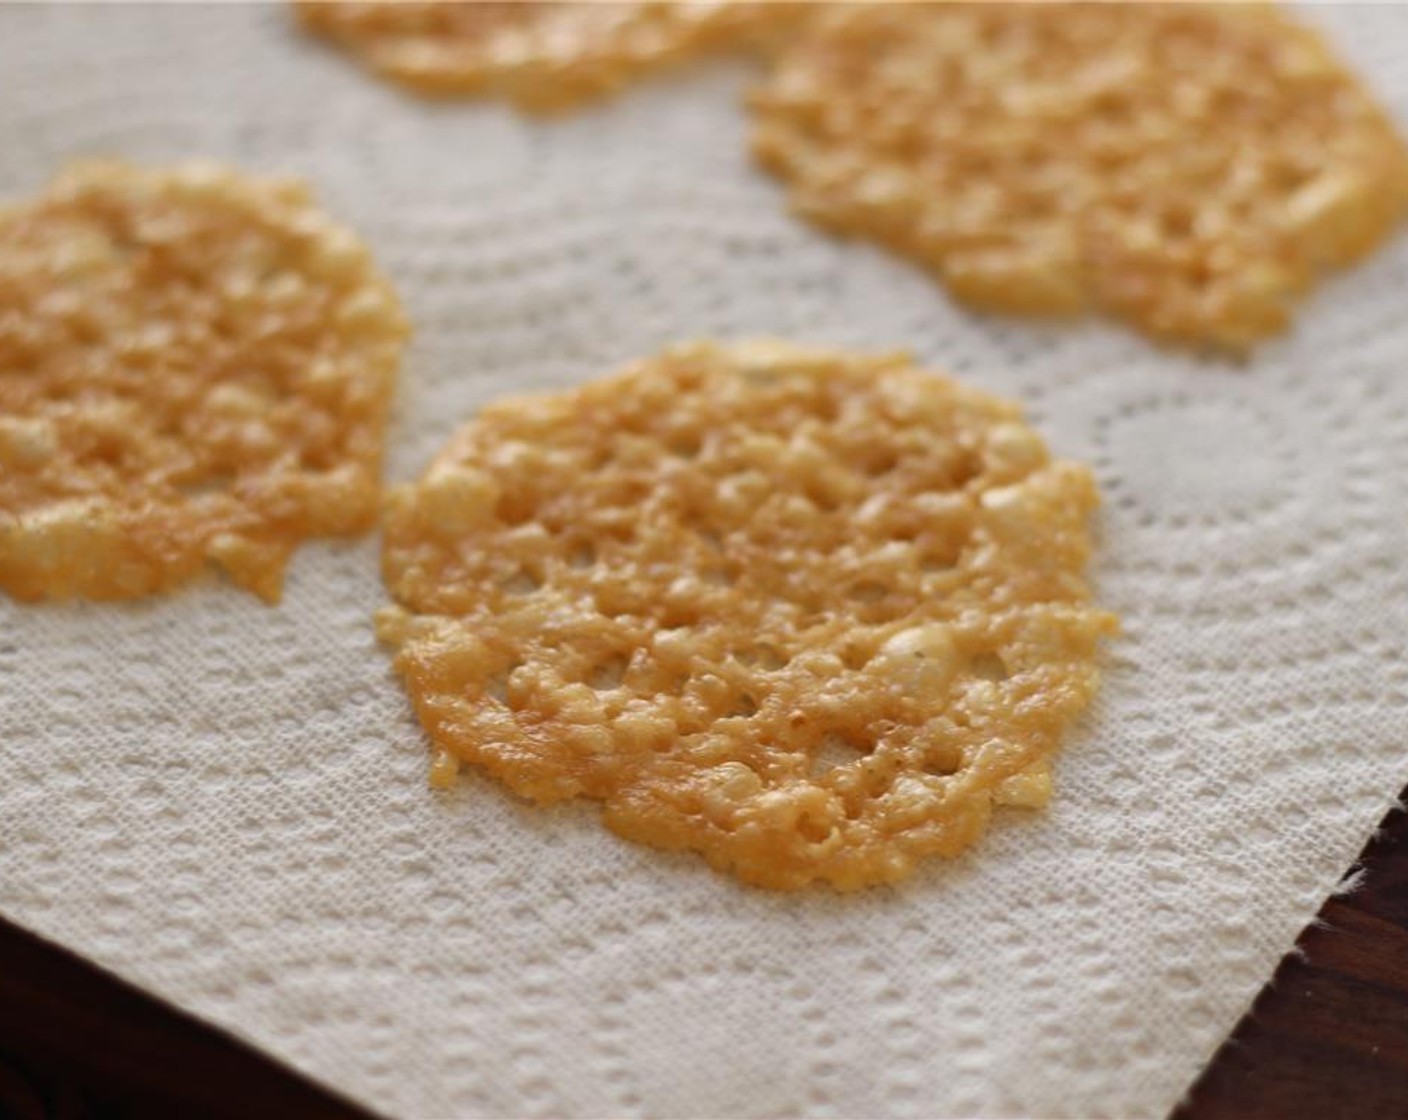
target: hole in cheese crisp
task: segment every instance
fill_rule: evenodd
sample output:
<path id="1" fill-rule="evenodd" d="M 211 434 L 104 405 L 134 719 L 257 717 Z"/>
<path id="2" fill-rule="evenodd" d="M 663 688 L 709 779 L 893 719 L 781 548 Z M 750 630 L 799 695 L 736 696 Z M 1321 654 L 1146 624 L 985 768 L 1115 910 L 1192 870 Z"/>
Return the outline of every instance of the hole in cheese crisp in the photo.
<path id="1" fill-rule="evenodd" d="M 681 346 L 572 392 L 514 398 L 488 407 L 453 438 L 419 482 L 393 491 L 386 509 L 383 572 L 395 605 L 380 612 L 378 626 L 435 748 L 483 768 L 520 794 L 544 803 L 579 796 L 603 801 L 606 823 L 626 837 L 661 848 L 691 848 L 750 883 L 788 890 L 820 879 L 844 890 L 903 878 L 924 855 L 954 856 L 981 836 L 994 803 L 1040 805 L 1051 784 L 1044 766 L 1097 685 L 1096 646 L 1115 620 L 1093 606 L 1082 574 L 1089 548 L 1085 522 L 1097 499 L 1089 470 L 1053 459 L 1013 406 L 912 366 L 903 356 L 872 357 L 757 343 Z M 542 576 L 538 587 L 507 596 L 501 575 L 533 564 Z M 683 462 L 673 453 L 683 423 L 693 426 L 699 453 Z M 892 468 L 875 476 L 878 447 Z M 732 579 L 705 579 L 723 562 Z M 831 498 L 824 508 L 808 497 L 820 488 Z M 896 526 L 913 527 L 914 540 L 897 539 Z"/>
<path id="2" fill-rule="evenodd" d="M 771 77 L 754 95 L 753 149 L 763 164 L 790 182 L 794 208 L 833 231 L 874 237 L 930 268 L 958 298 L 984 308 L 1012 313 L 1063 314 L 1096 307 L 1123 317 L 1155 337 L 1241 350 L 1286 327 L 1292 305 L 1321 268 L 1350 264 L 1380 243 L 1408 209 L 1408 152 L 1387 117 L 1316 35 L 1265 4 L 878 3 L 836 6 L 804 24 L 781 50 Z"/>
<path id="3" fill-rule="evenodd" d="M 237 583 L 270 601 L 277 600 L 289 554 L 306 537 L 361 533 L 376 519 L 382 428 L 408 326 L 396 298 L 357 237 L 319 213 L 302 184 L 260 179 L 200 163 L 149 171 L 112 162 L 74 165 L 35 199 L 0 210 L 0 587 L 19 599 L 63 598 L 126 599 L 170 589 L 214 563 Z"/>
<path id="4" fill-rule="evenodd" d="M 827 734 L 822 739 L 816 750 L 812 752 L 809 761 L 808 776 L 813 779 L 821 778 L 837 767 L 852 764 L 865 752 L 858 746 L 835 734 Z"/>
<path id="5" fill-rule="evenodd" d="M 726 2 L 696 3 L 626 2 L 506 2 L 297 0 L 296 9 L 306 28 L 327 37 L 387 77 L 426 95 L 499 94 L 530 111 L 554 111 L 614 92 L 629 81 L 687 59 L 723 49 L 753 46 L 800 18 L 806 8 L 802 4 Z"/>
<path id="6" fill-rule="evenodd" d="M 970 661 L 971 669 L 974 676 L 988 681 L 1002 681 L 1008 678 L 1007 669 L 1001 657 L 996 653 L 985 652 L 973 656 Z"/>

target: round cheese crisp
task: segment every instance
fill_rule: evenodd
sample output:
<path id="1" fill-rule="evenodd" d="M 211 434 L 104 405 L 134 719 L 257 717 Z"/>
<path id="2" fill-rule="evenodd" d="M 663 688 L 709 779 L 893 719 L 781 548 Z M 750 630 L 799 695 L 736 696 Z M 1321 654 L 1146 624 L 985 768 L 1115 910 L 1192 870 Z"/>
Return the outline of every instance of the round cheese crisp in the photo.
<path id="1" fill-rule="evenodd" d="M 760 36 L 800 15 L 804 6 L 778 3 L 744 3 L 734 0 L 682 3 L 640 2 L 421 2 L 417 0 L 297 0 L 297 9 L 307 27 L 330 38 L 385 75 L 423 93 L 444 95 L 488 93 L 503 94 L 525 109 L 547 112 L 610 93 L 634 78 L 682 60 L 722 48 L 750 45 Z"/>
<path id="2" fill-rule="evenodd" d="M 1053 460 L 1013 406 L 915 368 L 903 356 L 863 357 L 766 344 L 680 347 L 573 392 L 508 400 L 487 408 L 452 440 L 419 482 L 392 492 L 385 519 L 384 578 L 396 602 L 377 621 L 437 752 L 432 780 L 449 779 L 461 759 L 481 766 L 518 793 L 544 803 L 577 796 L 602 800 L 607 824 L 623 836 L 661 848 L 698 850 L 715 866 L 765 888 L 795 889 L 820 878 L 843 890 L 902 878 L 925 855 L 954 856 L 982 835 L 994 804 L 1043 805 L 1049 790 L 1048 764 L 1064 729 L 1087 704 L 1097 683 L 1096 646 L 1114 619 L 1093 607 L 1082 575 L 1096 490 L 1085 467 Z"/>
<path id="3" fill-rule="evenodd" d="M 1383 240 L 1408 207 L 1408 154 L 1388 119 L 1318 37 L 1265 5 L 946 3 L 838 6 L 808 24 L 783 52 L 769 81 L 755 95 L 754 149 L 763 164 L 791 182 L 795 209 L 832 229 L 876 238 L 932 268 L 957 297 L 987 309 L 1021 313 L 1067 313 L 1094 306 L 1124 317 L 1156 337 L 1240 350 L 1288 325 L 1289 309 L 1320 268 L 1351 263 Z"/>
<path id="4" fill-rule="evenodd" d="M 191 578 L 212 561 L 241 586 L 275 602 L 292 549 L 306 536 L 361 533 L 375 521 L 383 423 L 407 327 L 397 301 L 357 238 L 319 213 L 297 182 L 253 179 L 203 164 L 156 171 L 96 162 L 73 167 L 36 200 L 0 211 L 0 588 L 21 599 L 62 598 L 125 599 L 162 591 Z"/>

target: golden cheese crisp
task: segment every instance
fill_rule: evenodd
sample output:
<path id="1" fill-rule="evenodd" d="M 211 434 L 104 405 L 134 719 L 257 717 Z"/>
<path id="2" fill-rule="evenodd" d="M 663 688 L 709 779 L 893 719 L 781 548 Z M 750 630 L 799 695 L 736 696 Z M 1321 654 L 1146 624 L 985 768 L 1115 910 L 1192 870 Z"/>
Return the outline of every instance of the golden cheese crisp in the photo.
<path id="1" fill-rule="evenodd" d="M 407 328 L 397 300 L 357 237 L 320 214 L 299 182 L 253 178 L 203 163 L 154 171 L 99 161 L 69 168 L 39 198 L 0 210 L 0 587 L 19 599 L 63 598 L 126 599 L 166 590 L 193 577 L 210 561 L 267 601 L 278 600 L 285 565 L 295 545 L 308 536 L 364 532 L 376 519 L 383 424 Z"/>
<path id="2" fill-rule="evenodd" d="M 723 48 L 748 45 L 802 13 L 802 5 L 714 0 L 707 2 L 440 2 L 429 0 L 296 0 L 297 10 L 308 28 L 333 40 L 383 74 L 422 93 L 442 95 L 491 93 L 503 95 L 529 111 L 551 111 L 610 93 L 631 80 L 674 63 Z"/>
<path id="3" fill-rule="evenodd" d="M 1049 792 L 1048 764 L 1063 731 L 1096 689 L 1096 645 L 1115 620 L 1092 606 L 1082 573 L 1090 546 L 1085 523 L 1098 495 L 1085 467 L 1054 460 L 1014 406 L 915 368 L 904 356 L 867 357 L 756 343 L 682 346 L 575 391 L 507 400 L 487 408 L 453 438 L 419 482 L 391 492 L 385 517 L 384 576 L 395 602 L 377 620 L 438 755 L 431 780 L 448 781 L 461 759 L 481 766 L 518 793 L 541 803 L 582 796 L 603 801 L 606 823 L 624 837 L 665 849 L 693 849 L 752 884 L 788 890 L 822 879 L 843 890 L 903 878 L 924 855 L 954 856 L 982 835 L 994 804 L 1043 805 Z"/>
<path id="4" fill-rule="evenodd" d="M 1159 338 L 1240 350 L 1286 327 L 1291 306 L 1320 269 L 1352 263 L 1382 241 L 1408 208 L 1408 153 L 1387 117 L 1317 35 L 1266 5 L 918 3 L 836 6 L 815 20 L 782 51 L 771 77 L 753 98 L 755 154 L 790 183 L 795 209 L 837 231 L 874 237 L 929 267 L 959 298 L 983 308 L 1015 313 L 1066 313 L 1101 307 Z"/>

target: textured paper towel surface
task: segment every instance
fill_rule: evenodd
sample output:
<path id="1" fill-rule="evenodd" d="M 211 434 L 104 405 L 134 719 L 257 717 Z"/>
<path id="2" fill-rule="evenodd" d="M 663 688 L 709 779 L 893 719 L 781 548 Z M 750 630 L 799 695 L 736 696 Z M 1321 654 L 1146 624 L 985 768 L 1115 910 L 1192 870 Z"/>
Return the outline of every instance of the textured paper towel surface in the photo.
<path id="1" fill-rule="evenodd" d="M 784 334 L 804 341 L 914 350 L 984 388 L 1021 397 L 1059 453 L 1093 461 L 1107 496 L 1098 586 L 1129 632 L 1111 647 L 1103 699 L 1068 744 L 1049 813 L 1005 816 L 969 859 L 931 867 L 899 890 L 778 897 L 743 888 L 689 856 L 666 856 L 614 840 L 582 805 L 534 811 L 473 776 L 448 796 L 426 791 L 427 752 L 368 623 L 381 598 L 374 543 L 304 548 L 277 610 L 216 582 L 139 606 L 0 607 L 0 909 L 393 1116 L 1157 1116 L 1174 1104 L 1408 776 L 1402 730 L 1408 699 L 1405 478 L 1408 456 L 1408 237 L 1312 298 L 1295 333 L 1241 368 L 1162 353 L 1114 326 L 1035 327 L 965 314 L 914 269 L 860 244 L 836 244 L 784 215 L 779 187 L 747 166 L 738 100 L 750 74 L 742 64 L 699 69 L 561 122 L 527 123 L 496 104 L 424 106 L 296 34 L 283 7 L 0 6 L 0 194 L 35 191 L 64 158 L 101 152 L 154 161 L 202 154 L 311 177 L 332 212 L 366 232 L 418 322 L 391 435 L 390 476 L 412 477 L 459 421 L 499 392 L 571 384 L 679 338 Z M 1408 122 L 1407 8 L 1317 8 L 1315 12 Z"/>

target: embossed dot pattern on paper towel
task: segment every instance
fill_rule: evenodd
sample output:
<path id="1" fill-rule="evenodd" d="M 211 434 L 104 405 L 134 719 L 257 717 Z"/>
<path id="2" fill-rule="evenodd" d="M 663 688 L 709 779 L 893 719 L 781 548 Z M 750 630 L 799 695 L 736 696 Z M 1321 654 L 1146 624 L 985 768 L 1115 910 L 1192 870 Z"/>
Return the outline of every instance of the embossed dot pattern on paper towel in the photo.
<path id="1" fill-rule="evenodd" d="M 1110 648 L 1100 699 L 1067 744 L 1051 810 L 995 829 L 978 858 L 926 870 L 904 887 L 851 898 L 775 898 L 740 888 L 688 858 L 638 849 L 601 832 L 586 809 L 527 810 L 473 776 L 449 794 L 428 794 L 424 742 L 372 636 L 368 612 L 383 601 L 374 542 L 302 549 L 276 612 L 217 584 L 169 600 L 117 607 L 0 608 L 0 910 L 237 1032 L 390 1115 L 1163 1115 L 1238 1015 L 1401 785 L 1408 539 L 1396 483 L 1408 469 L 1407 244 L 1401 241 L 1318 290 L 1291 341 L 1267 344 L 1244 369 L 1154 354 L 1146 341 L 1107 326 L 1027 327 L 958 311 L 921 273 L 867 246 L 832 243 L 781 213 L 776 186 L 747 167 L 742 65 L 699 70 L 547 126 L 495 105 L 425 108 L 373 82 L 295 33 L 277 6 L 52 7 L 33 5 L 0 14 L 0 194 L 29 194 L 67 157 L 104 152 L 155 164 L 197 153 L 261 171 L 307 175 L 329 210 L 364 234 L 416 321 L 388 441 L 391 476 L 411 480 L 466 416 L 504 391 L 565 387 L 685 337 L 778 335 L 860 349 L 912 346 L 922 362 L 1027 405 L 1032 420 L 1062 456 L 1094 464 L 1106 496 L 1095 585 L 1126 631 Z M 1403 9 L 1327 6 L 1310 12 L 1408 123 Z M 1214 453 L 1189 430 L 1213 424 L 1276 474 L 1230 478 L 1225 493 L 1185 460 Z M 710 1063 L 738 1078 L 695 1079 L 706 1037 Z M 750 1056 L 768 1048 L 781 1056 L 766 1072 Z"/>

